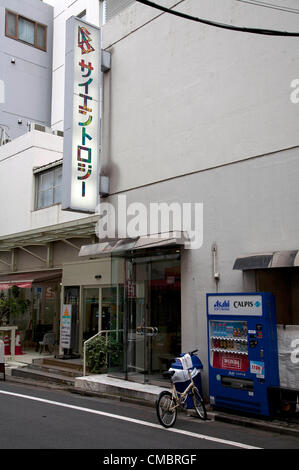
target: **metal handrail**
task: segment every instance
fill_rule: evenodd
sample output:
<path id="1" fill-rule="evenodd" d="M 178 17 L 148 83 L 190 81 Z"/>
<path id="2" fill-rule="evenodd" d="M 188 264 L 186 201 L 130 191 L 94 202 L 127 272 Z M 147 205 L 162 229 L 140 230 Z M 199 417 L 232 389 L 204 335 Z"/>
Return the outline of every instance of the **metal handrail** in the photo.
<path id="1" fill-rule="evenodd" d="M 83 376 L 86 376 L 86 345 L 98 336 L 102 335 L 104 332 L 106 336 L 106 346 L 108 343 L 108 333 L 117 332 L 122 332 L 123 330 L 118 329 L 116 330 L 102 330 L 100 331 L 95 335 L 85 341 L 83 345 Z M 106 364 L 107 362 L 107 353 L 106 355 Z"/>

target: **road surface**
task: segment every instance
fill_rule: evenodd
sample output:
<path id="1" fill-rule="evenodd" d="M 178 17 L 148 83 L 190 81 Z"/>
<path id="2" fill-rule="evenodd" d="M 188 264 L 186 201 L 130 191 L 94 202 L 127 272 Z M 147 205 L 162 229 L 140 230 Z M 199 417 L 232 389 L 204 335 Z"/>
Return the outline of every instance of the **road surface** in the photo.
<path id="1" fill-rule="evenodd" d="M 7 449 L 154 449 L 168 450 L 189 449 L 199 450 L 204 449 L 214 450 L 221 449 L 299 449 L 299 442 L 298 438 L 215 421 L 202 421 L 193 417 L 189 417 L 182 413 L 179 414 L 175 426 L 169 430 L 162 428 L 158 423 L 154 408 L 140 406 L 109 399 L 76 395 L 65 391 L 51 390 L 8 382 L 0 382 L 0 449 Z"/>

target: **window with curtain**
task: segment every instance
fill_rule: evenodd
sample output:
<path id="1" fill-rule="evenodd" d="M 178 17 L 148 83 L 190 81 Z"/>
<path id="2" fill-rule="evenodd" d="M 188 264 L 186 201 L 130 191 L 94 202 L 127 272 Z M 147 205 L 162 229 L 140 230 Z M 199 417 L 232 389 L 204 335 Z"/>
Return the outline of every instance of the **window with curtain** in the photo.
<path id="1" fill-rule="evenodd" d="M 6 21 L 5 32 L 6 36 L 33 46 L 44 51 L 46 51 L 47 26 L 39 23 L 35 21 L 24 17 L 15 12 L 6 9 Z"/>
<path id="2" fill-rule="evenodd" d="M 34 45 L 35 35 L 35 25 L 33 22 L 29 21 L 24 18 L 20 17 L 18 23 L 18 38 L 23 41 L 28 43 Z"/>
<path id="3" fill-rule="evenodd" d="M 11 36 L 16 37 L 17 35 L 17 15 L 13 14 L 15 13 L 7 12 L 6 21 L 6 33 Z"/>
<path id="4" fill-rule="evenodd" d="M 41 209 L 52 205 L 61 203 L 62 197 L 62 164 L 56 167 L 46 171 L 41 172 L 36 174 L 36 200 L 35 209 Z"/>

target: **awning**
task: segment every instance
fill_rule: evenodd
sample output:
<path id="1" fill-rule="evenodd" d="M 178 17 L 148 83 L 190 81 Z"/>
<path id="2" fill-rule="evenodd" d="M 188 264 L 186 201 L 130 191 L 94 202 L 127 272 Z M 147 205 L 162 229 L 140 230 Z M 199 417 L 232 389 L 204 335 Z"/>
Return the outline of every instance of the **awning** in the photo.
<path id="1" fill-rule="evenodd" d="M 33 284 L 37 284 L 48 281 L 52 282 L 59 281 L 62 276 L 62 270 L 49 270 L 45 271 L 41 271 L 26 273 L 17 274 L 1 275 L 0 278 L 0 290 L 6 290 L 15 285 L 21 288 L 31 288 Z"/>
<path id="2" fill-rule="evenodd" d="M 0 283 L 0 290 L 7 290 L 12 287 L 14 286 L 18 286 L 20 288 L 31 288 L 32 286 L 32 282 L 30 281 L 26 282 L 6 282 Z"/>
<path id="3" fill-rule="evenodd" d="M 166 232 L 164 233 L 145 236 L 134 239 L 119 239 L 105 242 L 82 246 L 79 253 L 79 256 L 95 256 L 130 250 L 136 250 L 165 247 L 170 246 L 183 245 L 187 242 L 189 242 L 188 236 L 183 232 Z"/>
<path id="4" fill-rule="evenodd" d="M 299 266 L 299 257 L 298 250 L 286 250 L 284 251 L 279 251 L 256 254 L 245 255 L 238 257 L 235 261 L 233 268 L 235 270 L 243 270 L 262 269 L 277 268 L 294 267 Z"/>
<path id="5" fill-rule="evenodd" d="M 0 238 L 0 251 L 9 251 L 14 248 L 36 245 L 44 245 L 50 242 L 75 238 L 88 238 L 95 234 L 95 229 L 99 216 L 95 214 L 94 216 L 84 217 L 80 219 L 40 228 L 14 234 L 2 236 Z"/>

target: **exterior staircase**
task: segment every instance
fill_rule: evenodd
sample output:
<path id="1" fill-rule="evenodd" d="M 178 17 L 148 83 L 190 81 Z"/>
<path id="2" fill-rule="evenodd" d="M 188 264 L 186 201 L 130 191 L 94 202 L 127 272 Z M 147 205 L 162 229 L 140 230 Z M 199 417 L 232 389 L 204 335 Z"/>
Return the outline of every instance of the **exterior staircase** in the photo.
<path id="1" fill-rule="evenodd" d="M 65 360 L 53 358 L 41 358 L 39 359 L 34 359 L 32 363 L 24 367 L 13 369 L 11 373 L 12 377 L 20 378 L 27 383 L 34 381 L 37 382 L 43 382 L 51 383 L 65 387 L 73 387 L 75 383 L 75 378 L 78 377 L 83 376 L 83 361 L 79 359 Z"/>

